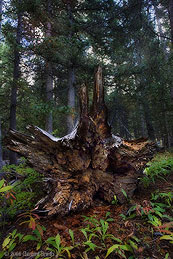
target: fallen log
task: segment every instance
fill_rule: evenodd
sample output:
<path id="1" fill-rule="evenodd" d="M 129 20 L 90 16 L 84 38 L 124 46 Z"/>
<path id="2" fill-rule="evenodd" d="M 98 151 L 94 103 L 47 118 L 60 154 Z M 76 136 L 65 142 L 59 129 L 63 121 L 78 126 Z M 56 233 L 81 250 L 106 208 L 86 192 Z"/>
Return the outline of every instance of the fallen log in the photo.
<path id="1" fill-rule="evenodd" d="M 80 119 L 78 124 L 70 134 L 62 138 L 56 138 L 38 127 L 34 126 L 29 126 L 27 128 L 31 135 L 29 136 L 10 129 L 6 141 L 7 146 L 10 150 L 14 151 L 27 158 L 28 164 L 45 175 L 47 194 L 38 204 L 48 212 L 48 216 L 57 214 L 62 215 L 68 214 L 71 211 L 77 211 L 91 206 L 96 197 L 110 203 L 115 195 L 122 204 L 126 199 L 121 191 L 124 189 L 129 198 L 132 197 L 137 185 L 139 174 L 146 164 L 152 157 L 156 149 L 155 143 L 143 139 L 128 141 L 123 140 L 119 137 L 115 136 L 111 133 L 111 128 L 108 124 L 107 119 L 108 112 L 104 100 L 104 88 L 102 82 L 102 69 L 99 67 L 96 73 L 95 78 L 93 101 L 91 109 L 89 109 L 87 88 L 84 84 L 80 90 Z"/>

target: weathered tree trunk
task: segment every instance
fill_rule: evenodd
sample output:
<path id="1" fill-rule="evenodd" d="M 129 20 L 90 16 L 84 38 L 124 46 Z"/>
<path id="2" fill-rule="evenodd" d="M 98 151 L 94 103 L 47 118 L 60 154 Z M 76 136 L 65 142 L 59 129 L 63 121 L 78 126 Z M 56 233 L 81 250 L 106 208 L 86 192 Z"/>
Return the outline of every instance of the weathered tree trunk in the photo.
<path id="1" fill-rule="evenodd" d="M 2 34 L 1 32 L 2 22 L 2 12 L 3 0 L 0 0 L 0 40 L 1 42 L 1 38 Z"/>
<path id="2" fill-rule="evenodd" d="M 4 164 L 3 162 L 2 151 L 2 138 L 1 125 L 1 117 L 0 120 L 0 170 Z"/>
<path id="3" fill-rule="evenodd" d="M 115 194 L 120 202 L 124 202 L 125 198 L 121 191 L 124 189 L 129 197 L 132 197 L 134 190 L 136 189 L 139 172 L 143 168 L 147 161 L 151 159 L 153 152 L 156 148 L 155 144 L 144 139 L 133 141 L 123 141 L 122 139 L 111 134 L 111 129 L 107 122 L 107 109 L 104 100 L 104 89 L 102 83 L 102 72 L 100 66 L 96 74 L 92 108 L 89 111 L 87 87 L 83 85 L 80 90 L 80 119 L 77 127 L 68 135 L 62 138 L 56 138 L 39 128 L 34 126 L 29 126 L 28 129 L 33 136 L 25 135 L 13 130 L 10 131 L 6 141 L 8 148 L 26 157 L 29 164 L 33 166 L 36 170 L 45 174 L 47 181 L 47 196 L 42 199 L 39 204 L 43 208 L 48 211 L 48 215 L 53 215 L 55 214 L 64 215 L 70 212 L 86 208 L 92 205 L 96 197 L 108 202 L 113 200 Z"/>
<path id="4" fill-rule="evenodd" d="M 173 45 L 173 0 L 169 0 L 169 5 L 168 9 L 170 22 L 171 32 L 171 41 Z"/>
<path id="5" fill-rule="evenodd" d="M 52 69 L 52 65 L 50 61 L 47 61 L 46 64 L 46 100 L 48 104 L 51 104 L 53 101 L 53 80 Z M 46 115 L 46 119 L 45 128 L 46 131 L 51 134 L 53 130 L 53 119 L 52 110 L 49 110 Z M 52 33 L 52 27 L 50 21 L 48 21 L 47 26 L 46 37 L 49 38 L 51 37 Z M 48 19 L 49 18 L 50 20 L 51 14 L 51 9 L 52 9 L 51 5 L 51 1 L 49 0 L 47 2 Z"/>
<path id="6" fill-rule="evenodd" d="M 149 107 L 146 101 L 144 100 L 142 104 L 143 104 L 144 112 L 145 119 L 146 123 L 146 126 L 148 134 L 149 139 L 153 140 L 154 142 L 155 138 L 155 134 L 154 129 L 152 123 L 151 114 L 149 108 Z"/>
<path id="7" fill-rule="evenodd" d="M 18 22 L 16 36 L 16 42 L 14 48 L 14 62 L 13 79 L 11 91 L 11 95 L 10 112 L 10 129 L 16 129 L 16 115 L 17 99 L 17 95 L 18 81 L 20 77 L 20 56 L 19 47 L 22 35 L 22 15 L 20 12 L 18 15 Z M 17 160 L 16 153 L 12 152 L 10 152 L 9 158 L 10 160 L 10 164 L 16 164 L 17 162 Z"/>
<path id="8" fill-rule="evenodd" d="M 73 58 L 70 58 L 69 66 L 68 85 L 68 105 L 71 111 L 70 112 L 67 116 L 67 132 L 70 133 L 74 127 L 74 122 L 75 118 L 74 114 L 75 110 L 75 86 L 74 88 L 75 80 L 75 75 L 74 62 Z M 67 11 L 69 22 L 69 42 L 72 47 L 73 47 L 72 40 L 73 34 L 74 36 L 73 27 L 73 22 L 74 24 L 73 17 L 72 6 L 72 2 L 68 1 L 67 4 Z"/>
<path id="9" fill-rule="evenodd" d="M 53 101 L 53 83 L 52 70 L 52 66 L 50 62 L 47 62 L 46 67 L 47 76 L 46 81 L 46 100 L 48 104 L 51 104 Z M 51 134 L 53 130 L 53 117 L 52 110 L 48 111 L 46 115 L 46 119 L 45 128 L 47 132 Z"/>
<path id="10" fill-rule="evenodd" d="M 74 86 L 75 80 L 75 73 L 73 65 L 72 67 L 70 67 L 69 71 L 68 86 L 69 90 L 68 88 L 68 105 L 71 110 L 67 117 L 67 127 L 68 133 L 70 133 L 74 127 L 74 123 L 75 115 L 74 117 L 75 105 L 75 90 Z"/>
<path id="11" fill-rule="evenodd" d="M 169 0 L 169 5 L 168 9 L 170 22 L 171 36 L 172 50 L 173 52 L 173 0 Z M 171 130 L 170 137 L 170 141 L 169 139 L 170 145 L 171 148 L 173 145 L 173 130 Z M 173 83 L 171 83 L 170 93 L 171 97 L 172 102 L 173 100 Z M 172 68 L 169 69 L 172 70 Z"/>
<path id="12" fill-rule="evenodd" d="M 143 110 L 142 104 L 140 102 L 139 107 L 140 112 L 140 116 L 141 126 L 140 124 L 141 131 L 140 129 L 141 133 L 141 135 L 144 139 L 146 135 L 145 128 L 145 120 Z"/>

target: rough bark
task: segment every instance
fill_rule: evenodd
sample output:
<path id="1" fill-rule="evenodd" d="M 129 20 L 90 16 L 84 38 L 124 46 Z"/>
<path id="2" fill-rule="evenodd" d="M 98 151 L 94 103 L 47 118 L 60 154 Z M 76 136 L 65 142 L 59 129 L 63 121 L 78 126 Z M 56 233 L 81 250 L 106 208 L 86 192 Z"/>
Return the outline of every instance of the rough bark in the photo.
<path id="1" fill-rule="evenodd" d="M 2 31 L 1 33 L 2 22 L 2 12 L 3 0 L 0 0 L 0 42 L 1 40 Z"/>
<path id="2" fill-rule="evenodd" d="M 141 135 L 144 139 L 146 135 L 145 130 L 145 120 L 143 110 L 143 108 L 140 102 L 139 106 L 140 114 L 141 128 Z"/>
<path id="3" fill-rule="evenodd" d="M 146 123 L 146 126 L 148 134 L 149 139 L 154 141 L 155 139 L 155 134 L 154 129 L 152 123 L 151 115 L 149 114 L 151 114 L 149 108 L 149 107 L 146 101 L 144 100 L 142 104 L 143 104 L 144 112 L 145 119 Z"/>
<path id="4" fill-rule="evenodd" d="M 16 113 L 17 101 L 17 97 L 18 81 L 20 77 L 20 56 L 19 47 L 21 39 L 22 33 L 22 15 L 20 12 L 18 15 L 18 22 L 16 36 L 16 43 L 14 49 L 14 62 L 13 79 L 11 91 L 11 95 L 10 114 L 10 129 L 16 129 Z M 16 164 L 17 162 L 17 158 L 15 153 L 14 152 L 10 152 L 10 164 Z"/>
<path id="5" fill-rule="evenodd" d="M 168 9 L 169 13 L 170 24 L 171 32 L 171 41 L 173 45 L 173 0 L 169 0 L 169 5 Z"/>
<path id="6" fill-rule="evenodd" d="M 68 114 L 67 119 L 67 129 L 68 133 L 70 133 L 74 127 L 74 121 L 75 117 L 74 119 L 75 103 L 75 90 L 74 86 L 75 78 L 75 74 L 74 67 L 71 67 L 69 70 L 68 89 L 69 87 L 68 92 L 68 106 L 70 109 L 70 114 Z"/>
<path id="7" fill-rule="evenodd" d="M 170 22 L 171 36 L 172 50 L 173 48 L 173 0 L 169 0 L 169 5 L 168 9 Z M 170 89 L 171 93 L 171 98 L 173 102 L 173 86 L 171 86 L 171 91 Z"/>
<path id="8" fill-rule="evenodd" d="M 49 105 L 50 104 L 53 102 L 53 80 L 52 69 L 52 65 L 50 61 L 47 61 L 46 64 L 46 101 Z M 53 123 L 52 110 L 49 110 L 46 116 L 45 130 L 49 133 L 51 134 L 53 130 Z M 52 31 L 51 33 L 52 28 L 50 27 L 52 27 L 50 22 L 48 22 L 47 25 L 46 37 L 51 37 Z M 47 1 L 48 16 L 50 20 L 51 14 L 51 0 Z"/>
<path id="9" fill-rule="evenodd" d="M 75 80 L 75 75 L 74 62 L 72 58 L 69 63 L 69 68 L 68 85 L 68 105 L 70 109 L 70 112 L 67 117 L 67 132 L 70 133 L 74 127 L 74 123 L 75 115 L 74 117 L 75 107 L 75 86 L 74 88 Z M 69 41 L 71 46 L 73 47 L 72 40 L 73 34 L 73 19 L 72 4 L 69 0 L 67 3 L 67 11 L 69 22 Z"/>
<path id="10" fill-rule="evenodd" d="M 0 120 L 0 170 L 4 164 L 3 162 L 2 151 L 2 138 L 1 125 L 1 117 Z"/>
<path id="11" fill-rule="evenodd" d="M 46 65 L 47 70 L 46 73 L 47 71 L 46 86 L 46 100 L 48 104 L 51 104 L 53 101 L 53 82 L 52 71 L 52 67 L 50 62 L 47 62 L 47 67 Z M 51 110 L 47 113 L 46 118 L 45 130 L 47 131 L 47 132 L 51 134 L 53 130 L 53 119 L 52 110 Z"/>
<path id="12" fill-rule="evenodd" d="M 84 84 L 80 90 L 80 119 L 76 128 L 68 135 L 62 138 L 56 138 L 39 128 L 34 126 L 29 126 L 28 129 L 32 136 L 25 135 L 13 130 L 10 131 L 6 141 L 7 147 L 27 158 L 28 163 L 40 172 L 44 173 L 47 189 L 47 196 L 42 199 L 38 204 L 48 212 L 48 215 L 56 215 L 54 214 L 64 215 L 70 212 L 86 208 L 92 205 L 95 198 L 99 198 L 107 202 L 111 202 L 115 194 L 120 202 L 124 202 L 125 198 L 121 191 L 124 189 L 129 197 L 132 197 L 134 190 L 136 189 L 139 172 L 151 158 L 156 148 L 155 144 L 143 139 L 131 141 L 124 141 L 120 138 L 111 134 L 111 128 L 107 122 L 107 108 L 104 101 L 104 89 L 102 83 L 102 72 L 100 67 L 96 74 L 92 108 L 90 110 L 88 106 L 88 97 L 87 88 Z"/>

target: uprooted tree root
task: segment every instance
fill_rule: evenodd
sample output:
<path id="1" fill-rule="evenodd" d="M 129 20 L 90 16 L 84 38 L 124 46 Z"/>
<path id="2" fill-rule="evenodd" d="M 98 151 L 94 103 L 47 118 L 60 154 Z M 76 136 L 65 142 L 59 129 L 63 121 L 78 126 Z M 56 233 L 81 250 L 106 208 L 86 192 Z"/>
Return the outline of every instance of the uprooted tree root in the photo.
<path id="1" fill-rule="evenodd" d="M 80 119 L 76 128 L 68 135 L 62 138 L 56 138 L 36 126 L 28 126 L 31 136 L 26 135 L 10 129 L 6 142 L 9 149 L 18 153 L 27 158 L 27 162 L 38 171 L 45 174 L 45 187 L 47 191 L 47 195 L 38 204 L 48 212 L 48 215 L 56 215 L 54 214 L 64 215 L 69 213 L 69 211 L 75 211 L 87 208 L 93 204 L 93 200 L 96 196 L 105 201 L 112 202 L 114 194 L 122 204 L 126 199 L 122 192 L 122 188 L 130 199 L 136 189 L 139 173 L 145 165 L 152 157 L 157 148 L 155 144 L 144 139 L 129 141 L 124 141 L 120 138 L 111 134 L 111 129 L 107 122 L 107 109 L 104 100 L 104 90 L 102 82 L 102 69 L 99 67 L 96 74 L 92 108 L 90 110 L 88 106 L 88 97 L 87 88 L 84 84 L 80 90 Z"/>

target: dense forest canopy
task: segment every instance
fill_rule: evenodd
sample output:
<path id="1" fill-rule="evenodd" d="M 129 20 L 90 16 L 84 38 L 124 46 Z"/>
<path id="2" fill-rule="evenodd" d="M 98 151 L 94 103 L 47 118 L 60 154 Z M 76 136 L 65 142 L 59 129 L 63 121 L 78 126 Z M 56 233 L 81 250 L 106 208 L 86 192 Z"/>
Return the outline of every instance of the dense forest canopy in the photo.
<path id="1" fill-rule="evenodd" d="M 71 131 L 78 120 L 79 112 L 79 90 L 83 82 L 88 86 L 90 98 L 92 97 L 93 77 L 95 67 L 99 64 L 103 67 L 106 102 L 109 109 L 109 121 L 115 134 L 119 134 L 126 139 L 145 137 L 157 141 L 162 145 L 170 148 L 173 144 L 173 75 L 172 70 L 173 56 L 172 52 L 173 36 L 173 0 L 68 0 L 0 0 L 0 113 L 2 136 L 5 136 L 9 128 L 16 129 L 24 132 L 27 124 L 34 124 L 59 137 Z M 15 161 L 14 154 L 11 155 L 11 162 Z"/>

